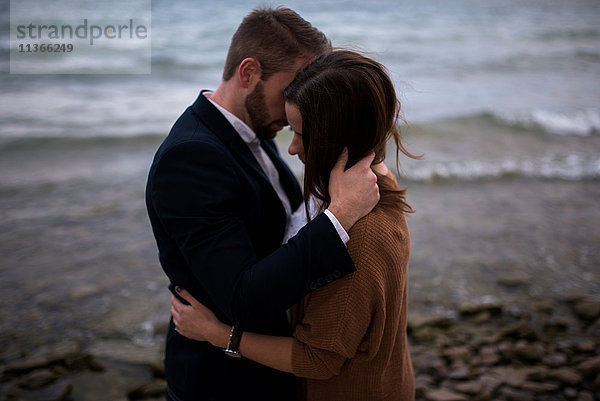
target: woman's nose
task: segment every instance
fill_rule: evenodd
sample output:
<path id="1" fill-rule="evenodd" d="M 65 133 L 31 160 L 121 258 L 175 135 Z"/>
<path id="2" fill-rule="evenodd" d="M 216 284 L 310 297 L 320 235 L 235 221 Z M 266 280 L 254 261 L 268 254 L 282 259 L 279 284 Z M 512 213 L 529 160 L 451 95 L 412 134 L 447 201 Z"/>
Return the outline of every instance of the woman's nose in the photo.
<path id="1" fill-rule="evenodd" d="M 291 155 L 296 155 L 299 153 L 300 147 L 302 144 L 299 138 L 299 135 L 294 134 L 292 141 L 289 146 L 288 149 L 288 153 Z"/>

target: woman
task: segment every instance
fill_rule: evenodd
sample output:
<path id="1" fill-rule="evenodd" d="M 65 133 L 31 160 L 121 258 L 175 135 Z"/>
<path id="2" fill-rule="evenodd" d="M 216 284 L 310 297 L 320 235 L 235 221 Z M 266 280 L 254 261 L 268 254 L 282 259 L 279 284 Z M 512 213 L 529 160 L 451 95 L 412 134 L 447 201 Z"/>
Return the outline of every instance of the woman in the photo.
<path id="1" fill-rule="evenodd" d="M 393 137 L 397 153 L 413 157 L 401 144 L 397 124 L 399 105 L 392 82 L 382 65 L 355 52 L 339 50 L 322 56 L 301 72 L 285 91 L 287 119 L 295 135 L 288 152 L 296 155 L 305 163 L 304 194 L 307 216 L 313 215 L 314 210 L 309 212 L 310 198 L 322 210 L 329 202 L 329 174 L 341 152 L 347 152 L 348 167 L 370 152 L 375 152 L 374 168 L 380 188 L 380 201 L 373 211 L 353 226 L 349 233 L 348 251 L 357 268 L 356 272 L 323 287 L 306 296 L 292 311 L 293 337 L 276 337 L 244 332 L 239 345 L 239 352 L 245 357 L 272 368 L 291 373 L 302 378 L 302 398 L 308 400 L 414 400 L 414 379 L 406 335 L 407 313 L 407 283 L 410 240 L 404 214 L 413 211 L 405 200 L 405 190 L 398 189 L 395 179 L 383 163 L 387 141 Z M 173 298 L 172 313 L 177 329 L 182 335 L 196 340 L 207 341 L 218 347 L 228 348 L 232 328 L 219 322 L 209 310 L 201 305 L 184 290 L 179 290 L 180 295 L 191 303 L 190 307 Z"/>

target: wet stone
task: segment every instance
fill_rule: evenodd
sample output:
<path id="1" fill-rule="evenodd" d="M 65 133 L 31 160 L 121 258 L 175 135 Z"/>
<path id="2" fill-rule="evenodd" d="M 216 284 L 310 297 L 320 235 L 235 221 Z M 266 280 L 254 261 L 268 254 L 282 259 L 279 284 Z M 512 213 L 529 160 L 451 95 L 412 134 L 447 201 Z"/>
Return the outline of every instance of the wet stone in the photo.
<path id="1" fill-rule="evenodd" d="M 445 376 L 447 370 L 446 365 L 444 361 L 435 351 L 426 349 L 419 352 L 413 352 L 411 356 L 414 368 L 419 373 L 423 373 L 431 375 L 435 377 L 441 377 Z"/>
<path id="2" fill-rule="evenodd" d="M 534 399 L 536 401 L 569 401 L 565 396 L 559 393 L 551 392 L 549 393 L 541 394 L 537 395 Z"/>
<path id="3" fill-rule="evenodd" d="M 470 395 L 476 395 L 482 392 L 482 383 L 479 381 L 465 381 L 467 382 L 462 382 L 454 384 L 454 389 L 461 393 L 467 394 Z"/>
<path id="4" fill-rule="evenodd" d="M 557 391 L 560 387 L 559 383 L 553 382 L 545 382 L 541 383 L 539 382 L 525 381 L 520 387 L 521 389 L 532 392 L 538 394 L 552 392 Z"/>
<path id="5" fill-rule="evenodd" d="M 72 373 L 69 377 L 73 385 L 73 389 L 71 395 L 73 401 L 102 401 L 106 400 L 117 401 L 128 401 L 127 394 L 146 383 L 151 383 L 153 380 L 151 373 L 148 368 L 137 365 L 132 365 L 113 361 L 107 364 L 106 370 L 102 372 L 85 371 Z"/>
<path id="6" fill-rule="evenodd" d="M 487 373 L 482 375 L 479 380 L 481 384 L 482 388 L 482 394 L 491 397 L 503 383 L 501 379 L 496 376 L 492 374 Z"/>
<path id="7" fill-rule="evenodd" d="M 122 340 L 108 339 L 106 340 L 100 340 L 96 341 L 89 347 L 88 352 L 96 358 L 112 359 L 127 363 L 147 366 L 151 367 L 154 366 L 162 360 L 162 348 L 160 345 L 154 346 L 147 346 L 137 345 L 127 340 Z"/>
<path id="8" fill-rule="evenodd" d="M 30 372 L 19 378 L 18 382 L 21 387 L 28 389 L 32 389 L 41 387 L 49 384 L 56 380 L 59 376 L 55 371 L 48 369 L 39 369 Z"/>
<path id="9" fill-rule="evenodd" d="M 438 336 L 436 329 L 428 326 L 423 326 L 425 327 L 420 327 L 409 330 L 411 337 L 420 342 L 427 343 L 436 340 Z"/>
<path id="10" fill-rule="evenodd" d="M 415 376 L 415 394 L 417 398 L 419 398 L 424 397 L 425 393 L 428 389 L 434 382 L 434 378 L 431 376 L 423 374 L 420 374 Z"/>
<path id="11" fill-rule="evenodd" d="M 463 316 L 471 316 L 486 311 L 492 315 L 496 315 L 502 312 L 504 305 L 500 301 L 494 300 L 484 300 L 484 301 L 472 303 L 466 303 L 459 306 L 458 309 L 459 313 Z"/>
<path id="12" fill-rule="evenodd" d="M 590 340 L 585 340 L 587 341 L 582 341 L 577 343 L 577 350 L 584 353 L 589 353 L 594 352 L 596 348 L 596 344 L 594 341 Z"/>
<path id="13" fill-rule="evenodd" d="M 502 277 L 498 278 L 497 283 L 500 285 L 511 288 L 527 286 L 531 284 L 532 279 L 531 275 L 525 272 L 515 271 L 502 276 Z"/>
<path id="14" fill-rule="evenodd" d="M 578 395 L 577 401 L 593 401 L 596 399 L 595 398 L 592 392 L 585 390 L 581 391 L 580 391 Z"/>
<path id="15" fill-rule="evenodd" d="M 527 340 L 534 341 L 539 339 L 537 334 L 535 330 L 528 321 L 523 320 L 509 325 L 501 331 L 501 337 L 506 339 Z"/>
<path id="16" fill-rule="evenodd" d="M 68 292 L 69 298 L 73 301 L 78 301 L 96 294 L 102 291 L 104 289 L 100 286 L 97 286 L 89 284 L 84 285 L 80 285 L 70 288 Z"/>
<path id="17" fill-rule="evenodd" d="M 128 396 L 130 400 L 139 400 L 151 398 L 156 397 L 163 396 L 165 391 L 166 385 L 166 381 L 162 380 L 155 380 L 154 382 L 142 385 L 129 392 Z"/>
<path id="18" fill-rule="evenodd" d="M 578 393 L 576 389 L 571 387 L 568 387 L 563 390 L 563 394 L 570 399 L 573 399 L 577 397 Z"/>
<path id="19" fill-rule="evenodd" d="M 566 330 L 573 325 L 573 319 L 563 316 L 551 316 L 544 324 L 544 329 L 558 332 L 562 332 Z"/>
<path id="20" fill-rule="evenodd" d="M 456 364 L 451 366 L 449 370 L 449 374 L 446 376 L 450 379 L 454 379 L 458 380 L 465 379 L 469 378 L 470 374 L 470 367 L 464 363 L 458 363 Z"/>
<path id="21" fill-rule="evenodd" d="M 502 384 L 507 384 L 513 387 L 520 387 L 525 381 L 529 373 L 529 370 L 525 368 L 520 368 L 501 366 L 503 367 L 497 367 L 490 369 L 490 372 L 498 378 Z"/>
<path id="22" fill-rule="evenodd" d="M 490 366 L 495 364 L 500 361 L 500 357 L 498 353 L 498 347 L 494 346 L 486 346 L 482 347 L 479 353 L 480 361 L 481 364 Z"/>
<path id="23" fill-rule="evenodd" d="M 477 324 L 481 324 L 490 321 L 492 318 L 492 313 L 488 310 L 484 310 L 486 311 L 479 312 L 475 314 L 469 316 L 468 318 L 471 323 Z"/>
<path id="24" fill-rule="evenodd" d="M 504 398 L 501 399 L 508 401 L 528 401 L 533 399 L 533 394 L 530 392 L 522 390 L 509 387 L 502 387 L 499 391 L 500 395 Z"/>
<path id="25" fill-rule="evenodd" d="M 37 350 L 23 358 L 11 362 L 5 366 L 4 373 L 14 373 L 25 372 L 44 367 L 63 361 L 79 352 L 79 345 L 74 342 L 64 342 L 51 346 L 43 347 Z"/>
<path id="26" fill-rule="evenodd" d="M 555 306 L 556 302 L 552 299 L 539 299 L 541 300 L 536 300 L 533 304 L 534 311 L 535 310 L 544 313 L 548 313 L 552 312 L 555 308 Z"/>
<path id="27" fill-rule="evenodd" d="M 24 357 L 25 356 L 23 352 L 19 347 L 13 346 L 8 346 L 4 347 L 0 347 L 0 360 L 5 361 L 13 361 Z"/>
<path id="28" fill-rule="evenodd" d="M 540 361 L 546 354 L 545 350 L 542 344 L 538 343 L 528 343 L 524 341 L 520 341 L 515 344 L 513 350 L 514 354 L 517 359 L 532 362 L 536 362 Z"/>
<path id="29" fill-rule="evenodd" d="M 596 391 L 600 391 L 600 374 L 598 374 L 594 380 L 592 384 L 592 388 Z"/>
<path id="30" fill-rule="evenodd" d="M 579 364 L 576 368 L 579 373 L 586 377 L 592 376 L 600 374 L 600 356 L 587 359 Z"/>
<path id="31" fill-rule="evenodd" d="M 553 367 L 557 367 L 565 365 L 567 362 L 567 358 L 565 354 L 561 353 L 553 353 L 549 355 L 548 355 L 543 358 L 542 359 L 542 363 L 543 363 L 548 366 Z"/>
<path id="32" fill-rule="evenodd" d="M 408 326 L 410 330 L 416 330 L 421 329 L 425 327 L 429 327 L 446 328 L 451 327 L 453 323 L 453 318 L 445 314 L 439 314 L 415 313 L 413 314 L 409 314 L 408 321 Z"/>
<path id="33" fill-rule="evenodd" d="M 95 359 L 92 355 L 88 354 L 79 354 L 77 355 L 71 356 L 65 359 L 65 366 L 70 370 L 81 370 L 102 371 L 105 369 L 105 365 L 101 362 Z"/>
<path id="34" fill-rule="evenodd" d="M 592 321 L 600 317 L 600 302 L 593 300 L 589 299 L 586 299 L 575 302 L 573 306 L 573 310 L 576 315 L 583 320 L 588 321 Z"/>
<path id="35" fill-rule="evenodd" d="M 56 380 L 53 384 L 35 390 L 28 393 L 26 399 L 33 401 L 62 401 L 67 400 L 72 389 L 72 385 L 69 380 L 64 379 Z"/>
<path id="36" fill-rule="evenodd" d="M 443 355 L 448 359 L 455 361 L 465 361 L 469 360 L 472 356 L 471 346 L 457 346 L 448 348 L 444 350 Z"/>
<path id="37" fill-rule="evenodd" d="M 580 383 L 583 379 L 583 378 L 575 369 L 564 367 L 565 368 L 556 369 L 549 372 L 548 377 L 561 383 L 569 385 L 576 385 Z"/>
<path id="38" fill-rule="evenodd" d="M 426 392 L 426 399 L 430 401 L 468 401 L 467 397 L 461 394 L 445 389 L 431 389 Z"/>
<path id="39" fill-rule="evenodd" d="M 527 380 L 532 381 L 542 382 L 546 380 L 547 380 L 550 369 L 551 368 L 549 368 L 545 366 L 536 366 L 529 369 L 528 368 Z"/>

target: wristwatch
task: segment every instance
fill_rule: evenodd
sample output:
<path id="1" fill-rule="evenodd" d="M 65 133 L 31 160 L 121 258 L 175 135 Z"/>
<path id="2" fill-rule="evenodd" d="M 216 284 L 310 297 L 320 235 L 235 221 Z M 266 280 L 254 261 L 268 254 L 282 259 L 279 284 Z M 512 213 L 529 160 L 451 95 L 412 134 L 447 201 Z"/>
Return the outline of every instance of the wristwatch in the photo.
<path id="1" fill-rule="evenodd" d="M 239 351 L 239 347 L 241 339 L 243 332 L 242 330 L 234 326 L 232 326 L 230 334 L 227 348 L 223 350 L 225 354 L 231 357 L 236 358 L 241 358 L 242 356 Z"/>

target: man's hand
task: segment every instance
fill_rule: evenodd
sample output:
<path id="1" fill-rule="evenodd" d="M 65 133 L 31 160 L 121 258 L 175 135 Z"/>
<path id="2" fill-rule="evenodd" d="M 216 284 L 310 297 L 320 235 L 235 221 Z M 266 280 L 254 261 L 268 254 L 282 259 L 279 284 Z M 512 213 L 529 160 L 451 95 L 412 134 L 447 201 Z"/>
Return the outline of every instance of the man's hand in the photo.
<path id="1" fill-rule="evenodd" d="M 352 226 L 361 218 L 370 212 L 379 201 L 379 188 L 377 184 L 377 177 L 371 168 L 371 164 L 375 156 L 374 152 L 368 155 L 346 171 L 344 169 L 348 159 L 348 152 L 345 148 L 337 161 L 330 174 L 329 187 L 329 193 L 331 198 L 331 202 L 328 208 L 335 216 L 346 231 L 349 231 Z"/>

